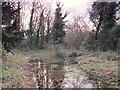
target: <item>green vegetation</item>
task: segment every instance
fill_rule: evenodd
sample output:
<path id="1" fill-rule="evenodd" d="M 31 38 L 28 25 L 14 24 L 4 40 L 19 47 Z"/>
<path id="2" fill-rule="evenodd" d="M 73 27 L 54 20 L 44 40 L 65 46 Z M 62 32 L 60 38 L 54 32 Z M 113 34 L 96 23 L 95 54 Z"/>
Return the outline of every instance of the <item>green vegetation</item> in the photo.
<path id="1" fill-rule="evenodd" d="M 12 87 L 16 88 L 20 87 L 18 88 L 22 87 L 20 88 L 27 87 L 32 87 L 30 86 L 29 85 L 30 82 L 26 82 L 25 79 L 26 78 L 28 78 L 25 76 L 31 73 L 25 70 L 24 69 L 25 66 L 23 65 L 27 62 L 23 60 L 26 60 L 24 55 L 18 54 L 20 55 L 10 56 L 6 56 L 5 61 L 4 59 L 3 64 L 1 68 L 0 67 L 0 72 L 2 75 L 2 81 L 4 85 L 3 88 L 11 88 Z"/>
<path id="2" fill-rule="evenodd" d="M 55 16 L 53 28 L 52 32 L 53 36 L 53 39 L 54 43 L 63 43 L 63 42 L 65 35 L 64 27 L 65 25 L 65 21 L 63 21 L 66 17 L 68 15 L 67 11 L 63 17 L 62 18 L 63 13 L 62 15 L 62 7 L 59 2 L 58 4 L 57 2 L 57 7 L 55 12 Z"/>
<path id="3" fill-rule="evenodd" d="M 114 50 L 116 51 L 119 47 L 119 45 L 117 44 L 119 41 L 120 34 L 119 36 L 120 31 L 120 27 L 117 23 L 117 14 L 116 16 L 117 9 L 119 6 L 119 2 L 94 2 L 92 5 L 92 9 L 89 13 L 90 15 L 90 19 L 93 23 L 96 29 L 91 32 L 89 33 L 91 33 L 86 43 L 87 45 L 86 47 L 90 50 L 100 50 L 104 51 L 109 50 Z"/>
<path id="4" fill-rule="evenodd" d="M 91 5 L 90 10 L 85 10 L 90 14 L 86 16 L 79 15 L 75 15 L 74 11 L 71 7 L 71 13 L 70 17 L 66 18 L 70 14 L 66 11 L 64 14 L 64 9 L 62 4 L 60 2 L 56 2 L 56 7 L 55 11 L 52 7 L 52 4 L 55 0 L 51 0 L 51 3 L 47 1 L 43 0 L 39 0 L 38 2 L 30 2 L 26 3 L 22 2 L 10 2 L 9 0 L 1 3 L 0 5 L 2 9 L 2 21 L 1 25 L 2 31 L 2 37 L 0 37 L 2 40 L 2 49 L 0 49 L 0 55 L 2 58 L 2 62 L 0 68 L 0 74 L 2 75 L 2 79 L 3 87 L 12 88 L 25 88 L 42 87 L 47 85 L 40 84 L 44 82 L 48 84 L 48 79 L 54 79 L 52 83 L 57 87 L 61 87 L 62 82 L 64 79 L 65 75 L 69 74 L 68 78 L 74 77 L 78 81 L 80 76 L 88 77 L 88 81 L 92 80 L 101 85 L 95 86 L 96 87 L 109 88 L 117 88 L 118 86 L 118 62 L 120 59 L 120 19 L 119 15 L 120 9 L 120 1 L 112 2 L 100 2 L 94 1 Z M 44 75 L 46 78 L 45 81 L 43 79 Z M 46 72 L 48 75 L 45 76 Z M 33 77 L 37 77 L 37 79 Z"/>

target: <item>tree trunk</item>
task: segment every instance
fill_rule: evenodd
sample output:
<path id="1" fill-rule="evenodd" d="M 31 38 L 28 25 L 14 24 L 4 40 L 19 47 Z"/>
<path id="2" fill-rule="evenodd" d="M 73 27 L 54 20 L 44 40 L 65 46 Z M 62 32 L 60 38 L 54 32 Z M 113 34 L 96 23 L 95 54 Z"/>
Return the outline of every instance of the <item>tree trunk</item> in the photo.
<path id="1" fill-rule="evenodd" d="M 41 14 L 41 18 L 40 16 L 41 20 L 41 33 L 40 31 L 41 37 L 40 48 L 43 49 L 44 39 L 45 35 L 44 37 L 44 28 L 45 30 L 44 23 L 44 17 L 43 12 L 44 14 L 44 8 Z"/>
<path id="2" fill-rule="evenodd" d="M 48 16 L 47 25 L 47 29 L 46 42 L 50 41 L 49 40 L 49 38 L 50 26 L 49 17 Z"/>
<path id="3" fill-rule="evenodd" d="M 42 48 L 43 41 L 44 31 L 44 27 L 43 29 L 44 23 L 44 16 L 43 15 L 44 9 L 43 9 L 41 14 L 40 15 L 40 19 L 38 28 L 37 32 L 36 39 L 37 48 L 40 48 L 38 47 Z M 41 39 L 41 42 L 38 41 Z"/>
<path id="4" fill-rule="evenodd" d="M 32 8 L 30 20 L 29 31 L 29 46 L 31 50 L 32 48 L 32 23 L 33 19 L 34 9 L 35 2 L 33 2 L 33 7 Z"/>
<path id="5" fill-rule="evenodd" d="M 44 37 L 44 31 L 45 27 L 44 29 L 44 24 L 43 22 L 41 29 L 41 37 L 40 48 L 43 49 L 44 39 L 45 35 Z"/>
<path id="6" fill-rule="evenodd" d="M 20 2 L 18 2 L 18 11 L 17 24 L 18 24 L 17 27 L 18 31 L 20 31 Z"/>
<path id="7" fill-rule="evenodd" d="M 95 39 L 96 41 L 98 38 L 98 32 L 100 31 L 100 27 L 102 22 L 102 14 L 100 14 L 99 24 L 98 24 L 96 28 Z"/>

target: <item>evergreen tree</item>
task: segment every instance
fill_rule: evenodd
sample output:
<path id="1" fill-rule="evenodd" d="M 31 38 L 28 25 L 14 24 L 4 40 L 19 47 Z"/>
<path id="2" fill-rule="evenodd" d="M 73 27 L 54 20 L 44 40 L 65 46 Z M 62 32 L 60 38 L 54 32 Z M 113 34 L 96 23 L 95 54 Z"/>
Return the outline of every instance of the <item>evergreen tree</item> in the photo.
<path id="1" fill-rule="evenodd" d="M 55 13 L 55 20 L 54 21 L 52 33 L 53 37 L 53 42 L 56 43 L 56 42 L 59 43 L 63 43 L 63 41 L 65 34 L 64 28 L 65 22 L 63 21 L 68 14 L 69 13 L 65 13 L 65 14 L 62 18 L 63 13 L 62 15 L 61 9 L 63 8 L 60 7 L 60 3 L 58 3 L 57 6 Z"/>
<path id="2" fill-rule="evenodd" d="M 118 3 L 116 2 L 94 2 L 92 6 L 92 9 L 90 13 L 90 18 L 91 20 L 94 24 L 96 28 L 95 33 L 95 39 L 93 39 L 94 43 L 95 44 L 91 46 L 93 46 L 97 44 L 100 44 L 93 48 L 99 49 L 98 48 L 103 50 L 112 49 L 112 47 L 116 47 L 117 43 L 116 40 L 115 42 L 113 36 L 111 39 L 111 35 L 110 33 L 112 29 L 116 24 L 116 10 L 118 6 Z M 113 43 L 114 41 L 114 45 Z M 115 44 L 116 42 L 116 46 Z"/>
<path id="3" fill-rule="evenodd" d="M 22 40 L 23 36 L 23 34 L 19 31 L 17 27 L 18 27 L 17 16 L 18 18 L 17 14 L 18 16 L 18 12 L 20 8 L 15 9 L 14 7 L 14 3 L 10 2 L 3 2 L 2 5 L 2 43 L 4 47 L 4 50 L 5 48 L 8 52 L 10 49 L 10 48 L 15 47 L 16 44 Z"/>

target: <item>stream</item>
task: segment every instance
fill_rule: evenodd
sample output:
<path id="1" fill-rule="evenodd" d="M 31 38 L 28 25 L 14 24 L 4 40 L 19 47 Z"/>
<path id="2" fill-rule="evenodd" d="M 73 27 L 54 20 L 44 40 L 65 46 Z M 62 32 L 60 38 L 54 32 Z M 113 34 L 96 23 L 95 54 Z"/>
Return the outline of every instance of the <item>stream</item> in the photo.
<path id="1" fill-rule="evenodd" d="M 71 61 L 69 61 L 62 63 L 56 63 L 48 64 L 44 63 L 40 60 L 38 59 L 34 59 L 36 60 L 31 60 L 31 62 L 29 62 L 33 65 L 31 66 L 32 68 L 33 73 L 34 71 L 33 79 L 36 83 L 37 81 L 36 88 L 91 88 L 91 89 L 94 88 L 92 84 L 89 83 L 87 78 L 81 75 L 81 72 L 78 67 L 77 64 L 72 64 L 68 63 Z M 55 68 L 56 67 L 58 68 Z"/>

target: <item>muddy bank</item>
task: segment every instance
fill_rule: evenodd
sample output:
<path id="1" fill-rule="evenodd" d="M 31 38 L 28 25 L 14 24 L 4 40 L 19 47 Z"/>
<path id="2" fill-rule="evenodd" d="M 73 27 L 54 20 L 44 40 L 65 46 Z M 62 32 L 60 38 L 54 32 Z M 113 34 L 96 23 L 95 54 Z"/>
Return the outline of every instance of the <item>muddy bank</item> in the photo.
<path id="1" fill-rule="evenodd" d="M 63 63 L 55 63 L 47 64 L 43 62 L 39 59 L 34 59 L 36 60 L 31 60 L 30 64 L 31 63 L 32 70 L 34 73 L 33 78 L 35 82 L 37 82 L 36 88 L 61 88 L 61 84 L 62 84 L 64 78 Z"/>

